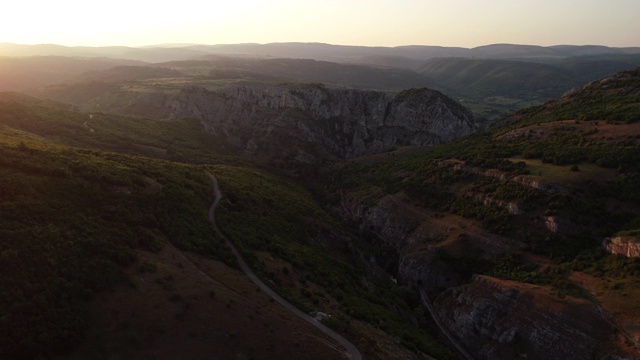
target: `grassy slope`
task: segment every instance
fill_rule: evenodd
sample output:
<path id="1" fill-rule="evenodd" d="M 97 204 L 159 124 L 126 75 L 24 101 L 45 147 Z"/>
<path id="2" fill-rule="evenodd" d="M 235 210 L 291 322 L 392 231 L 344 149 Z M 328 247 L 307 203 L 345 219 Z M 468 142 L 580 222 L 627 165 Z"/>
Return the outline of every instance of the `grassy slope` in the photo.
<path id="1" fill-rule="evenodd" d="M 11 273 L 4 272 L 1 277 L 2 309 L 2 355 L 11 358 L 32 357 L 66 351 L 81 340 L 87 320 L 83 307 L 83 301 L 123 280 L 122 267 L 135 263 L 135 249 L 156 251 L 163 246 L 163 238 L 167 237 L 177 246 L 231 262 L 228 251 L 214 237 L 205 216 L 212 193 L 202 170 L 196 167 L 143 158 L 58 146 L 35 136 L 0 125 L 0 150 L 2 154 L 1 237 L 1 269 L 12 269 Z"/>
<path id="2" fill-rule="evenodd" d="M 539 122 L 547 122 L 555 120 L 605 120 L 609 122 L 621 122 L 630 123 L 640 121 L 640 68 L 634 68 L 601 81 L 594 82 L 586 86 L 581 90 L 550 102 L 542 106 L 534 107 L 520 111 L 508 120 L 517 121 L 522 124 L 531 124 Z"/>
<path id="3" fill-rule="evenodd" d="M 16 98 L 12 93 L 0 93 L 0 122 L 13 128 L 40 135 L 61 144 L 78 147 L 85 147 L 162 159 L 179 162 L 192 163 L 234 162 L 247 163 L 234 157 L 230 148 L 213 136 L 204 132 L 197 121 L 189 120 L 161 121 L 99 113 L 90 115 L 63 109 L 52 108 L 48 102 L 42 101 L 27 97 Z"/>
<path id="4" fill-rule="evenodd" d="M 520 109 L 539 104 L 549 99 L 559 96 L 566 91 L 579 84 L 578 80 L 568 71 L 559 67 L 533 62 L 490 59 L 450 58 L 437 58 L 430 60 L 421 67 L 418 72 L 434 79 L 458 92 L 465 105 L 471 109 L 481 122 L 491 122 Z"/>

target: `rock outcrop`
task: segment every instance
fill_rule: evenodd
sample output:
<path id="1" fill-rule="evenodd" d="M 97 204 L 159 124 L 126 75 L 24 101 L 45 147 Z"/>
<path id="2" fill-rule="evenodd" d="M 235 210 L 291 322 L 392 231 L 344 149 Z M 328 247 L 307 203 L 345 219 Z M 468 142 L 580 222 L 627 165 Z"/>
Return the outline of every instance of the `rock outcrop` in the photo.
<path id="1" fill-rule="evenodd" d="M 371 231 L 395 247 L 399 254 L 397 273 L 393 274 L 404 284 L 419 284 L 430 294 L 438 293 L 448 288 L 458 286 L 462 280 L 462 274 L 450 264 L 437 259 L 438 250 L 442 250 L 455 255 L 468 251 L 469 246 L 473 246 L 475 250 L 490 258 L 520 248 L 520 244 L 510 239 L 497 236 L 488 236 L 479 229 L 460 237 L 446 241 L 451 235 L 460 233 L 467 226 L 459 221 L 443 221 L 427 209 L 416 207 L 393 196 L 386 196 L 372 203 L 368 203 L 355 196 L 348 194 L 343 197 L 339 216 L 352 223 L 359 224 L 360 230 Z M 472 231 L 468 228 L 463 231 Z"/>
<path id="2" fill-rule="evenodd" d="M 621 255 L 628 257 L 640 257 L 640 239 L 633 237 L 629 237 L 619 236 L 617 237 L 609 238 L 605 239 L 604 244 L 603 244 L 606 250 L 611 253 Z"/>
<path id="3" fill-rule="evenodd" d="M 404 91 L 394 96 L 384 92 L 349 89 L 335 89 L 313 84 L 296 85 L 266 86 L 233 86 L 215 91 L 193 86 L 185 89 L 171 99 L 168 104 L 173 117 L 199 119 L 208 131 L 224 138 L 245 152 L 304 163 L 321 163 L 327 161 L 383 152 L 402 146 L 432 146 L 447 142 L 474 132 L 474 118 L 466 108 L 436 91 L 427 89 L 413 89 Z"/>
<path id="4" fill-rule="evenodd" d="M 470 284 L 448 290 L 437 298 L 434 305 L 438 312 L 439 320 L 462 341 L 465 348 L 480 359 L 510 359 L 520 357 L 530 359 L 578 359 L 601 358 L 608 350 L 612 329 L 593 304 L 583 299 L 569 298 L 560 299 L 550 293 L 548 288 L 498 279 L 486 276 L 475 276 Z"/>

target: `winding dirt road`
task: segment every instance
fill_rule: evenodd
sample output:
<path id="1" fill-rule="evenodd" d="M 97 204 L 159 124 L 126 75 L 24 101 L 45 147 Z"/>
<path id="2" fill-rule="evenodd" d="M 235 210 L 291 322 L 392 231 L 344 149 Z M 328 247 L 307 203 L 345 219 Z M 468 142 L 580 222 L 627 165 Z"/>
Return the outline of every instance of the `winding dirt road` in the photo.
<path id="1" fill-rule="evenodd" d="M 362 356 L 356 347 L 350 341 L 297 308 L 281 297 L 260 280 L 249 267 L 235 247 L 221 231 L 215 220 L 215 211 L 221 198 L 221 192 L 216 178 L 213 174 L 209 174 L 212 181 L 215 198 L 209 210 L 208 216 L 216 231 L 226 243 L 236 258 L 241 269 L 251 280 L 262 291 L 297 316 L 305 320 L 333 339 L 345 348 L 348 356 L 352 360 L 361 360 Z"/>

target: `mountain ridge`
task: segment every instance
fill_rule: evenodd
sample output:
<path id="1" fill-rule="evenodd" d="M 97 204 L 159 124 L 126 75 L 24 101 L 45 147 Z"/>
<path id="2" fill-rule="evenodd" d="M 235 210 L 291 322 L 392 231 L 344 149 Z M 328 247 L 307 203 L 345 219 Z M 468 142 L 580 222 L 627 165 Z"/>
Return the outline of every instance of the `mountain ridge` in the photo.
<path id="1" fill-rule="evenodd" d="M 640 53 L 640 47 L 611 47 L 595 45 L 564 45 L 548 46 L 505 44 L 492 44 L 470 48 L 422 45 L 408 45 L 392 47 L 373 46 L 336 45 L 321 43 L 286 42 L 261 44 L 254 43 L 205 45 L 201 44 L 170 47 L 163 46 L 153 47 L 118 47 L 114 46 L 100 47 L 75 46 L 71 47 L 52 44 L 40 45 L 27 45 L 7 43 L 0 43 L 0 52 L 17 56 L 51 55 L 53 51 L 57 55 L 67 54 L 67 56 L 104 56 L 121 57 L 129 59 L 154 62 L 191 59 L 208 54 L 236 54 L 299 58 L 309 58 L 332 61 L 353 62 L 369 56 L 387 56 L 392 55 L 424 60 L 435 57 L 490 57 L 507 58 L 528 57 L 532 58 L 551 57 L 567 57 L 573 54 L 591 55 L 598 54 Z"/>

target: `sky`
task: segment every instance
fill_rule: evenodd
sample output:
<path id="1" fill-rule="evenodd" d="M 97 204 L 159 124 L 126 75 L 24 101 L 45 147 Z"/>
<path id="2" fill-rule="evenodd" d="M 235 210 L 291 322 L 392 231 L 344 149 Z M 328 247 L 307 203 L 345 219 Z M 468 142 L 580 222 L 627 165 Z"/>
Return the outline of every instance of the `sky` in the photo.
<path id="1" fill-rule="evenodd" d="M 0 6 L 0 42 L 27 44 L 56 44 L 70 46 L 104 46 L 113 45 L 140 46 L 171 43 L 212 44 L 291 42 L 319 42 L 343 45 L 381 46 L 426 45 L 472 47 L 497 43 L 527 44 L 544 46 L 567 44 L 577 45 L 640 46 L 640 0 L 394 0 L 172 0 L 112 0 L 106 1 L 74 0 L 4 1 Z"/>

